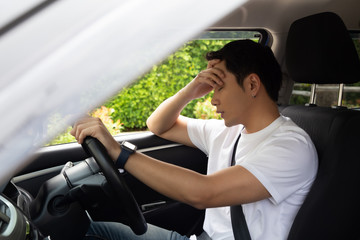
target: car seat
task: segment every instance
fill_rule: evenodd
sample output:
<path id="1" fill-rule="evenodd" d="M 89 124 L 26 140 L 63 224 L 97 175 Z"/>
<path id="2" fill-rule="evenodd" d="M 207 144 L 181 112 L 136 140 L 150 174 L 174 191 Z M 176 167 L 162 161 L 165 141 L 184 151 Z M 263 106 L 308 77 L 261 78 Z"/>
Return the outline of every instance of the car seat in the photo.
<path id="1" fill-rule="evenodd" d="M 360 227 L 360 169 L 360 111 L 353 110 L 342 107 L 320 107 L 313 104 L 305 106 L 294 105 L 280 108 L 282 115 L 289 117 L 309 134 L 315 144 L 319 158 L 319 168 L 314 184 L 295 218 L 288 236 L 288 240 L 321 239 L 359 239 L 358 225 Z M 299 19 L 292 24 L 289 30 L 286 46 L 286 66 L 290 77 L 296 82 L 316 84 L 329 84 L 354 83 L 360 81 L 360 63 L 359 58 L 349 33 L 340 17 L 334 13 L 326 12 Z"/>

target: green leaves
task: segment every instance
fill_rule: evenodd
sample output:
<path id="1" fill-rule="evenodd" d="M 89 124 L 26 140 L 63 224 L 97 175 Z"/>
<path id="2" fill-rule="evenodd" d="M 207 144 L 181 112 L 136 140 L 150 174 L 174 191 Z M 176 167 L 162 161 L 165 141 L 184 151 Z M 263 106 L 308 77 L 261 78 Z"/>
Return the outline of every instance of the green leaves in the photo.
<path id="1" fill-rule="evenodd" d="M 118 95 L 106 104 L 107 107 L 115 109 L 111 116 L 115 121 L 120 119 L 125 130 L 141 130 L 146 129 L 146 120 L 157 107 L 163 101 L 176 93 L 195 77 L 199 72 L 207 67 L 207 62 L 205 58 L 206 53 L 210 51 L 214 51 L 219 49 L 229 41 L 219 40 L 197 40 L 187 43 L 179 50 L 170 56 L 161 64 L 153 67 L 151 71 L 141 78 L 134 84 L 131 87 L 123 89 Z M 182 114 L 189 117 L 196 117 L 194 114 L 194 108 L 197 101 L 193 101 L 183 110 Z M 204 102 L 206 96 L 198 101 Z"/>

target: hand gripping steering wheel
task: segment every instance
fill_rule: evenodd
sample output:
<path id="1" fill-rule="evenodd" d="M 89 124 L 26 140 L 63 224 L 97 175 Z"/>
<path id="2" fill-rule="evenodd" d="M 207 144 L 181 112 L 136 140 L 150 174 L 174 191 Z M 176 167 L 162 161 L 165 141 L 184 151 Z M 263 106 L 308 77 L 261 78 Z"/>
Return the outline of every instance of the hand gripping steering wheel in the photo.
<path id="1" fill-rule="evenodd" d="M 129 221 L 129 226 L 135 234 L 139 235 L 144 234 L 147 230 L 147 224 L 141 211 L 133 195 L 127 185 L 124 179 L 121 175 L 113 162 L 108 154 L 106 149 L 100 141 L 95 138 L 87 136 L 89 137 L 86 137 L 82 146 L 86 152 L 93 156 L 111 187 L 114 191 L 115 196 L 117 201 L 122 204 Z"/>

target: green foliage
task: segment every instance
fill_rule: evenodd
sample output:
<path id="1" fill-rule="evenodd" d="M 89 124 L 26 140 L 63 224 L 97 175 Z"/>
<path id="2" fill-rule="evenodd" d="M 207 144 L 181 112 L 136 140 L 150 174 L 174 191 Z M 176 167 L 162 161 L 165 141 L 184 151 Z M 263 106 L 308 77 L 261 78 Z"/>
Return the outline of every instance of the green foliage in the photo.
<path id="1" fill-rule="evenodd" d="M 141 130 L 146 129 L 146 120 L 155 109 L 166 99 L 173 95 L 181 89 L 201 71 L 207 67 L 207 62 L 205 58 L 206 53 L 210 51 L 214 51 L 219 49 L 229 41 L 219 40 L 194 40 L 185 45 L 179 50 L 170 56 L 161 64 L 153 67 L 151 71 L 137 81 L 131 86 L 122 90 L 119 94 L 105 105 L 114 109 L 114 111 L 111 115 L 114 120 L 121 119 L 124 127 L 127 131 L 136 130 Z M 195 117 L 194 112 L 194 108 L 197 101 L 193 101 L 183 110 L 182 114 L 189 117 Z M 206 97 L 198 100 L 203 102 Z"/>
<path id="2" fill-rule="evenodd" d="M 211 104 L 211 97 L 207 97 L 203 102 L 199 101 L 196 104 L 194 110 L 194 114 L 196 118 L 201 119 L 221 119 L 221 114 L 216 113 L 216 107 Z"/>
<path id="3" fill-rule="evenodd" d="M 100 118 L 110 133 L 112 135 L 116 135 L 120 133 L 123 128 L 122 125 L 124 124 L 120 123 L 120 119 L 119 119 L 114 122 L 111 116 L 111 113 L 115 112 L 113 108 L 108 108 L 104 106 L 101 106 L 101 107 L 94 110 L 90 115 L 93 117 Z"/>

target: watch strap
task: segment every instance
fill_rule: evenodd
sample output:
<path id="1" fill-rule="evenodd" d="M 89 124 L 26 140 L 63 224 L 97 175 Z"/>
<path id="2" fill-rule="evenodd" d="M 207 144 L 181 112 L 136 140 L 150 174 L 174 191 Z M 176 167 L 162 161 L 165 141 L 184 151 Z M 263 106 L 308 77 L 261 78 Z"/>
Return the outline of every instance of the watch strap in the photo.
<path id="1" fill-rule="evenodd" d="M 124 169 L 124 167 L 129 157 L 132 152 L 131 152 L 126 149 L 122 147 L 121 148 L 121 154 L 120 152 L 118 159 L 117 157 L 116 164 L 115 162 L 116 167 L 123 169 Z"/>

